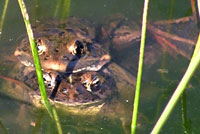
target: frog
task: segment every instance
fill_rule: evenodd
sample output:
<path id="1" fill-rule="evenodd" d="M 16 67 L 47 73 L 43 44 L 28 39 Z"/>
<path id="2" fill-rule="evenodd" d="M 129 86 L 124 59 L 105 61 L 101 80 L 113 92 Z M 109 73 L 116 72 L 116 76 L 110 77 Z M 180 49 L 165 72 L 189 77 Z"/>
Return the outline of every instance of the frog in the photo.
<path id="1" fill-rule="evenodd" d="M 69 72 L 75 73 L 73 72 L 90 71 L 97 71 L 103 66 L 109 62 L 111 58 L 106 50 L 102 49 L 102 45 L 95 41 L 95 27 L 87 21 L 82 19 L 72 17 L 67 19 L 67 22 L 59 23 L 55 21 L 51 21 L 46 24 L 33 27 L 34 37 L 35 37 L 36 45 L 40 59 L 41 65 L 43 69 L 47 69 L 54 70 L 62 72 Z M 30 47 L 28 38 L 27 37 L 22 40 L 20 44 L 16 49 L 14 55 L 18 58 L 20 62 L 26 66 L 34 67 L 33 60 Z"/>
<path id="2" fill-rule="evenodd" d="M 40 58 L 43 71 L 48 70 L 58 71 L 58 73 L 62 74 L 62 77 L 68 75 L 75 75 L 75 73 L 80 73 L 84 72 L 81 78 L 80 82 L 84 83 L 87 93 L 92 93 L 100 96 L 98 92 L 93 91 L 94 88 L 91 88 L 91 84 L 95 83 L 98 85 L 99 80 L 99 76 L 97 77 L 91 73 L 88 75 L 92 77 L 87 77 L 87 71 L 91 71 L 95 72 L 99 71 L 111 75 L 116 83 L 116 89 L 120 91 L 121 92 L 125 92 L 121 90 L 128 87 L 130 88 L 135 86 L 135 77 L 128 73 L 123 68 L 114 63 L 107 64 L 110 60 L 111 56 L 108 54 L 108 50 L 104 48 L 99 44 L 93 41 L 95 40 L 94 32 L 88 32 L 95 30 L 90 30 L 87 32 L 78 32 L 85 28 L 80 28 L 83 24 L 86 29 L 94 28 L 90 25 L 89 27 L 84 25 L 84 24 L 88 24 L 88 22 L 82 23 L 82 19 L 78 19 L 73 17 L 67 19 L 67 21 L 61 24 L 55 24 L 50 22 L 44 26 L 34 27 L 34 31 L 36 39 L 38 51 Z M 31 53 L 27 37 L 25 38 L 17 48 L 14 53 L 14 54 L 19 60 L 22 64 L 29 67 L 29 68 L 33 67 Z M 69 65 L 66 64 L 68 61 L 64 64 L 61 64 L 65 67 L 60 66 L 54 67 L 50 67 L 56 65 L 54 61 L 60 61 L 58 56 L 63 56 L 63 52 L 65 54 L 70 54 L 67 59 L 73 59 L 71 62 L 75 61 L 80 68 L 76 69 L 76 66 L 70 71 L 67 69 Z M 90 64 L 90 61 L 94 61 L 94 57 L 96 58 L 94 63 L 98 65 L 93 64 L 89 67 L 88 66 L 84 67 L 86 65 Z M 51 82 L 51 77 L 45 77 L 45 79 L 50 79 L 50 84 L 46 85 L 55 85 L 55 82 Z M 66 83 L 64 79 L 63 82 L 64 84 L 61 83 L 61 85 L 71 85 L 68 79 Z M 86 35 L 81 33 L 90 33 Z M 93 67 L 95 69 L 86 69 Z M 123 83 L 129 83 L 128 86 Z M 126 92 L 127 93 L 132 92 L 132 90 Z M 110 69 L 112 71 L 106 71 Z M 76 86 L 80 86 L 78 83 Z M 123 76 L 123 78 L 119 77 Z M 107 79 L 104 81 L 108 81 Z M 44 64 L 49 63 L 46 65 Z M 108 64 L 108 66 L 105 65 Z"/>

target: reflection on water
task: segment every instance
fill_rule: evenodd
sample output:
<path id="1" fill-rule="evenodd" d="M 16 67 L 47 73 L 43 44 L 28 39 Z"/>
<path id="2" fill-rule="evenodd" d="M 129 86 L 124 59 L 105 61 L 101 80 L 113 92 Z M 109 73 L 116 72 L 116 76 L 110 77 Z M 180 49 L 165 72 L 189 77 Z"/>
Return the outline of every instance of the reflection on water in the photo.
<path id="1" fill-rule="evenodd" d="M 167 54 L 165 56 L 161 51 L 158 43 L 156 43 L 154 39 L 149 39 L 148 43 L 151 47 L 148 52 L 152 52 L 146 55 L 153 57 L 145 67 L 143 79 L 143 84 L 141 96 L 141 100 L 139 109 L 140 115 L 138 126 L 138 133 L 149 133 L 155 121 L 165 105 L 172 93 L 183 73 L 189 61 L 178 55 L 175 59 Z M 94 116 L 73 115 L 57 109 L 64 134 L 83 134 L 87 133 L 96 134 L 104 133 L 108 134 L 112 133 L 118 134 L 125 133 L 124 129 L 129 132 L 132 109 L 133 95 L 129 93 L 123 93 L 119 100 L 108 105 L 106 108 L 112 110 L 105 110 L 109 113 L 99 113 L 98 115 Z M 5 95 L 0 94 L 0 133 L 13 133 L 17 134 L 26 133 L 40 133 L 42 134 L 57 133 L 56 126 L 47 113 L 28 104 L 5 96 Z M 119 0 L 105 0 L 93 2 L 89 0 L 86 2 L 74 0 L 71 3 L 70 15 L 77 16 L 82 16 L 91 19 L 97 23 L 102 22 L 105 15 L 114 13 L 121 12 L 131 19 L 136 19 L 140 21 L 143 2 L 131 1 L 127 0 L 122 2 Z M 24 36 L 25 30 L 23 21 L 16 1 L 10 1 L 8 8 L 8 13 L 5 20 L 2 37 L 0 41 L 1 47 L 0 51 L 3 56 L 5 61 L 0 63 L 0 70 L 1 74 L 7 75 L 14 64 L 12 62 L 6 61 L 6 57 L 9 59 L 20 40 L 21 36 Z M 198 118 L 199 109 L 198 105 L 199 101 L 197 95 L 199 92 L 197 90 L 199 79 L 196 75 L 188 88 L 186 92 L 187 100 L 186 105 L 191 104 L 187 107 L 188 111 L 188 118 L 193 122 L 191 128 L 197 133 L 200 131 L 197 125 L 200 120 Z M 34 25 L 38 21 L 43 21 L 53 17 L 55 10 L 55 1 L 43 1 L 36 4 L 33 2 L 27 2 L 31 18 Z M 135 46 L 130 49 L 126 49 L 121 52 L 117 51 L 112 51 L 113 60 L 125 68 L 134 75 L 136 75 L 138 55 L 138 46 Z M 183 133 L 184 129 L 182 125 L 182 121 L 180 111 L 180 104 L 178 104 L 162 132 L 165 133 L 171 132 L 178 133 Z M 156 7 L 150 6 L 152 11 L 150 14 L 151 19 L 156 19 L 152 14 L 156 14 L 158 18 L 163 18 L 164 15 L 169 15 L 165 12 L 158 12 Z M 0 90 L 6 90 L 6 86 L 2 87 L 4 81 L 0 79 Z M 156 71 L 163 68 L 163 64 L 165 64 L 164 69 L 166 69 L 167 73 Z M 189 4 L 185 3 L 181 3 L 183 7 L 187 8 Z M 123 127 L 123 121 L 122 117 L 126 118 L 126 123 Z M 160 8 L 162 4 L 167 2 L 160 0 Z M 177 16 L 179 18 L 179 10 Z M 117 111 L 112 111 L 113 108 Z M 153 62 L 151 66 L 148 65 Z"/>

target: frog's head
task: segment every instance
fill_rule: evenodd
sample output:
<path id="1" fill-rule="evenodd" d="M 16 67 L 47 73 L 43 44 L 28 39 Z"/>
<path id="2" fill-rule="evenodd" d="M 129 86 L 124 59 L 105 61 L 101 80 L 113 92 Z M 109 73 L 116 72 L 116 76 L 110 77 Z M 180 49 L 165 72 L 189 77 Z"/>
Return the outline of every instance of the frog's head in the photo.
<path id="1" fill-rule="evenodd" d="M 54 98 L 57 101 L 62 101 L 66 103 L 74 103 L 74 105 L 77 104 L 92 103 L 98 101 L 102 101 L 105 99 L 110 97 L 111 95 L 111 89 L 109 86 L 110 82 L 109 79 L 106 83 L 105 77 L 101 75 L 96 72 L 85 72 L 87 73 L 79 74 L 73 74 L 73 80 L 71 83 L 69 79 L 63 79 L 59 85 L 57 92 Z"/>
<path id="2" fill-rule="evenodd" d="M 85 40 L 76 38 L 76 37 L 67 35 L 65 39 L 61 38 L 59 39 L 54 39 L 46 37 L 38 37 L 36 40 L 37 48 L 40 59 L 41 65 L 43 69 L 50 69 L 62 72 L 71 72 L 92 71 L 97 71 L 104 65 L 110 61 L 110 57 L 102 48 L 100 44 L 96 43 L 89 42 Z M 20 61 L 20 62 L 26 66 L 34 66 L 33 64 L 33 60 L 31 51 L 28 39 L 26 38 L 24 39 L 23 39 L 21 43 L 16 49 L 14 53 L 14 54 Z"/>
<path id="3" fill-rule="evenodd" d="M 34 27 L 33 30 L 36 41 L 38 52 L 40 59 L 41 64 L 43 69 L 50 69 L 62 72 L 70 72 L 91 71 L 95 71 L 99 70 L 102 66 L 110 61 L 110 57 L 107 52 L 103 49 L 101 44 L 95 43 L 95 26 L 87 20 L 75 17 L 69 17 L 66 21 L 61 23 L 56 21 L 50 21 L 45 23 L 41 23 L 40 25 Z M 16 49 L 14 54 L 20 61 L 22 63 L 27 66 L 33 66 L 33 60 L 28 38 L 24 38 Z"/>
<path id="4" fill-rule="evenodd" d="M 94 95 L 87 91 L 85 87 L 80 83 L 79 82 L 72 84 L 71 85 L 68 81 L 64 80 L 60 83 L 60 84 L 57 92 L 54 98 L 54 100 L 59 101 L 63 101 L 61 102 L 72 104 L 72 105 L 88 103 L 91 102 L 100 101 L 100 98 L 96 95 Z"/>

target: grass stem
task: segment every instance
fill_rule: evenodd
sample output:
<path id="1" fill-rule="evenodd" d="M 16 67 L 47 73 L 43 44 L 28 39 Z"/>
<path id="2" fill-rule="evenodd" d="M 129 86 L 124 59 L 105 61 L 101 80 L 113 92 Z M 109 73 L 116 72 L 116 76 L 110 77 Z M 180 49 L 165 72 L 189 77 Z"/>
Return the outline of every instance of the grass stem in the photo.
<path id="1" fill-rule="evenodd" d="M 148 6 L 149 0 L 145 0 L 143 13 L 142 26 L 142 33 L 141 37 L 140 52 L 139 61 L 138 70 L 137 79 L 135 95 L 133 110 L 132 120 L 131 129 L 131 133 L 134 134 L 135 134 L 137 120 L 137 116 L 139 103 L 140 90 L 141 84 L 142 73 L 143 65 L 144 49 L 145 45 L 146 32 L 147 18 Z"/>

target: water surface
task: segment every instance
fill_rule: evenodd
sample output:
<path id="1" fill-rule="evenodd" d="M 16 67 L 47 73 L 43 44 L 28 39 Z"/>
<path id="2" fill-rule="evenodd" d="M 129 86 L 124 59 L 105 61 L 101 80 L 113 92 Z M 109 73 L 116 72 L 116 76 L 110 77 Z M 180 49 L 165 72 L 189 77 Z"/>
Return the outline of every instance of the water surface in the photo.
<path id="1" fill-rule="evenodd" d="M 166 104 L 183 74 L 189 62 L 188 60 L 179 55 L 175 58 L 165 53 L 160 55 L 157 62 L 149 68 L 150 67 L 145 67 L 142 86 L 141 100 L 139 110 L 140 114 L 139 125 L 142 126 L 137 129 L 137 133 L 149 133 L 151 130 L 159 114 Z M 11 98 L 0 93 L 0 133 L 19 134 L 33 133 L 44 134 L 55 133 L 57 132 L 55 124 L 51 120 L 47 113 L 43 110 L 38 109 L 31 105 Z M 73 0 L 71 3 L 69 16 L 78 16 L 86 18 L 98 24 L 104 23 L 104 17 L 110 14 L 121 13 L 127 16 L 130 20 L 135 20 L 140 23 L 142 11 L 143 1 L 129 0 L 119 1 L 121 0 L 103 0 L 99 1 L 87 0 L 82 1 L 78 0 Z M 199 133 L 200 131 L 198 125 L 200 121 L 199 114 L 199 95 L 200 91 L 198 90 L 199 84 L 199 72 L 193 78 L 185 92 L 182 101 L 179 101 L 172 114 L 162 130 L 162 134 L 173 133 L 185 133 L 185 129 L 192 133 Z M 121 134 L 125 132 L 123 131 L 121 119 L 117 116 L 111 118 L 103 115 L 91 116 L 72 115 L 57 109 L 64 134 L 83 134 L 87 133 L 96 134 Z M 17 1 L 10 1 L 0 41 L 0 51 L 2 59 L 10 58 L 13 54 L 14 50 L 26 33 L 25 27 L 20 12 Z M 191 14 L 191 10 L 189 1 L 184 1 L 178 0 L 167 2 L 164 0 L 150 0 L 149 19 L 151 22 L 158 20 L 180 18 Z M 58 1 L 25 1 L 29 12 L 32 23 L 35 24 L 39 21 L 48 21 L 48 19 L 53 19 L 57 2 Z M 125 51 L 124 54 L 113 53 L 113 60 L 122 66 L 124 65 L 124 59 L 130 68 L 126 68 L 131 74 L 136 75 L 137 59 L 131 57 L 138 52 L 138 47 L 134 47 Z M 133 95 L 124 94 L 128 96 L 124 96 L 118 101 L 124 106 L 124 110 L 127 114 L 127 118 L 131 120 L 131 114 L 133 99 Z M 0 64 L 0 72 L 4 75 L 8 75 L 14 63 L 3 61 Z M 159 45 L 155 40 L 151 39 L 147 44 Z M 167 70 L 167 73 L 161 73 L 157 70 L 161 68 Z M 131 124 L 130 123 L 125 126 L 128 132 Z M 3 1 L 0 1 L 0 9 L 2 9 Z M 7 88 L 1 86 L 0 90 Z M 2 86 L 3 81 L 0 80 Z M 60 15 L 56 18 L 59 19 Z"/>

